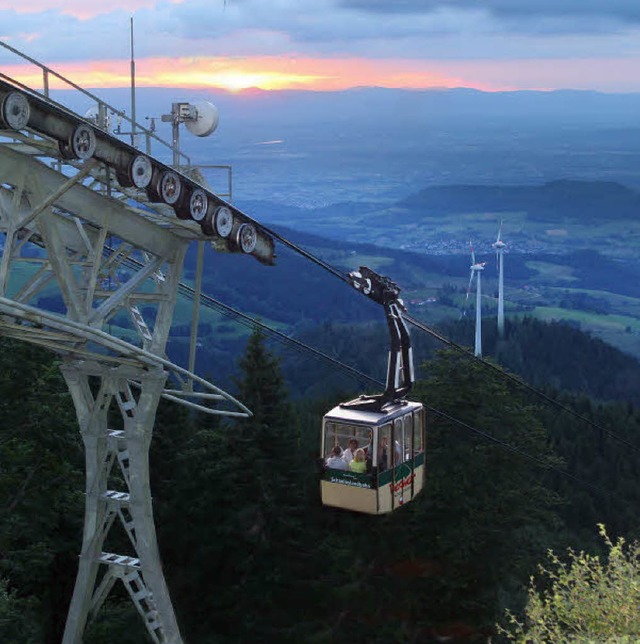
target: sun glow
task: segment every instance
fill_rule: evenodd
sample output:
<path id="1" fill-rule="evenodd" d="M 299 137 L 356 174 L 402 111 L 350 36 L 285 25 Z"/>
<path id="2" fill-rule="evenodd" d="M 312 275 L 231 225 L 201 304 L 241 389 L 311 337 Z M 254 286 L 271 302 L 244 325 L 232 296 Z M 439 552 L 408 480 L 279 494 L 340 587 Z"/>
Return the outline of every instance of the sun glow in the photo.
<path id="1" fill-rule="evenodd" d="M 186 81 L 191 87 L 214 87 L 224 89 L 231 92 L 237 92 L 251 88 L 258 88 L 264 90 L 273 90 L 286 89 L 294 87 L 300 88 L 312 86 L 322 78 L 308 74 L 290 74 L 273 71 L 255 71 L 229 70 L 217 72 L 185 71 L 185 74 L 181 74 L 182 82 Z M 171 86 L 179 83 L 179 77 L 172 72 L 159 77 L 161 84 Z"/>
<path id="2" fill-rule="evenodd" d="M 136 86 L 141 87 L 173 87 L 199 89 L 220 89 L 235 93 L 254 87 L 265 91 L 306 89 L 317 91 L 338 91 L 355 87 L 371 86 L 410 89 L 443 88 L 464 86 L 488 90 L 497 89 L 465 78 L 463 70 L 457 69 L 455 76 L 441 69 L 436 72 L 437 64 L 421 61 L 399 59 L 387 60 L 369 60 L 360 58 L 324 59 L 274 57 L 230 58 L 202 57 L 169 59 L 157 57 L 136 60 Z M 84 88 L 102 88 L 125 87 L 129 84 L 129 61 L 117 60 L 47 63 L 50 67 Z M 3 66 L 5 73 L 33 87 L 39 87 L 42 82 L 42 72 L 38 67 L 26 65 Z M 51 88 L 65 88 L 64 84 L 51 76 Z"/>

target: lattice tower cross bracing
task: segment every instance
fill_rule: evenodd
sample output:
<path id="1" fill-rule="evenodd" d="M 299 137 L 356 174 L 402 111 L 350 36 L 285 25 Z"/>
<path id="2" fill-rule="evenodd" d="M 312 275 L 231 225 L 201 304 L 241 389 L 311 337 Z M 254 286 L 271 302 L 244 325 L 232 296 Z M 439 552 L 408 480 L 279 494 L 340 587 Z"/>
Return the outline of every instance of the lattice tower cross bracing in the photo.
<path id="1" fill-rule="evenodd" d="M 216 413 L 247 417 L 249 410 L 220 389 L 167 360 L 165 351 L 175 307 L 183 261 L 190 241 L 204 239 L 199 225 L 192 221 L 180 221 L 165 204 L 149 203 L 143 191 L 119 186 L 109 165 L 94 158 L 70 160 L 58 154 L 59 146 L 44 136 L 0 129 L 0 232 L 4 237 L 0 266 L 0 334 L 56 351 L 63 359 L 62 371 L 73 400 L 85 449 L 86 472 L 84 530 L 76 580 L 62 644 L 80 644 L 88 623 L 97 613 L 116 581 L 122 581 L 153 642 L 178 644 L 182 641 L 162 569 L 156 539 L 149 482 L 149 450 L 158 403 L 162 396 L 202 409 L 202 398 L 215 399 L 236 410 L 220 408 Z M 130 333 L 138 338 L 129 342 L 110 332 L 110 324 L 122 325 L 122 311 L 130 316 Z M 105 548 L 116 529 L 126 534 L 129 544 L 127 552 L 111 552 Z M 47 309 L 43 302 L 52 300 L 51 294 L 61 297 L 64 312 Z M 182 389 L 167 389 L 167 376 L 176 375 L 182 379 Z M 119 410 L 119 421 L 113 426 L 113 409 Z M 194 381 L 203 391 L 193 391 Z"/>

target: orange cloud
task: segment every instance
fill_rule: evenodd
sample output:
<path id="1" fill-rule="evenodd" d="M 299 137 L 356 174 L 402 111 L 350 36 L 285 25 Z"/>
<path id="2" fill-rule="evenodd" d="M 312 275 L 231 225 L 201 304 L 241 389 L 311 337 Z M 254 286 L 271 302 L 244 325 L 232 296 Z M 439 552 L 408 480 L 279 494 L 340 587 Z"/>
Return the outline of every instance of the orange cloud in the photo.
<path id="1" fill-rule="evenodd" d="M 374 86 L 395 88 L 453 87 L 471 83 L 460 77 L 448 76 L 432 71 L 432 66 L 428 61 L 396 60 L 378 61 L 358 58 L 326 59 L 270 57 L 234 58 L 198 57 L 173 59 L 165 58 L 150 58 L 136 61 L 136 82 L 137 86 L 178 87 L 199 89 L 214 88 L 237 91 L 253 87 L 265 90 L 306 89 L 321 91 L 339 90 L 360 86 Z M 49 66 L 79 85 L 85 87 L 123 87 L 129 84 L 129 61 L 106 61 L 53 63 Z M 42 84 L 40 69 L 20 65 L 2 68 L 5 73 L 37 88 Z M 50 84 L 51 88 L 62 88 L 62 84 L 52 78 Z"/>
<path id="2" fill-rule="evenodd" d="M 451 87 L 461 84 L 461 79 L 448 77 L 430 71 L 430 63 L 401 60 L 378 61 L 359 58 L 324 59 L 269 57 L 255 57 L 242 59 L 214 58 L 181 59 L 177 67 L 164 60 L 146 60 L 144 66 L 149 85 L 158 82 L 164 86 L 215 87 L 235 91 L 255 87 L 265 90 L 298 89 L 309 89 L 319 91 L 340 90 L 358 86 L 372 86 L 406 88 Z"/>
<path id="3" fill-rule="evenodd" d="M 235 92 L 254 87 L 267 90 L 305 89 L 319 91 L 333 91 L 363 86 L 412 89 L 466 87 L 489 91 L 524 89 L 596 89 L 602 91 L 632 91 L 638 61 L 634 59 L 511 60 L 429 61 L 398 59 L 375 60 L 358 58 L 317 59 L 311 58 L 259 57 L 235 58 L 185 57 L 181 58 L 155 58 L 141 59 L 136 62 L 136 84 L 140 87 L 171 87 L 199 89 L 222 89 Z M 98 61 L 51 63 L 51 67 L 80 86 L 88 88 L 128 87 L 129 83 L 129 60 L 104 60 Z M 2 72 L 35 88 L 42 87 L 42 74 L 38 67 L 25 65 L 3 66 Z M 53 88 L 64 88 L 63 84 L 52 77 L 49 84 Z"/>

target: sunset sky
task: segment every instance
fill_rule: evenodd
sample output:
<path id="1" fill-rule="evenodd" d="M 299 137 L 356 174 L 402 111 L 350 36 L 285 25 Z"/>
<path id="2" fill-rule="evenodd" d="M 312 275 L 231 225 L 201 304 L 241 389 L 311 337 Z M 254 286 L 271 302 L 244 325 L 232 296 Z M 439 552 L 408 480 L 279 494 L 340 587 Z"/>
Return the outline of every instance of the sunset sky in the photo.
<path id="1" fill-rule="evenodd" d="M 134 16 L 137 86 L 210 87 L 237 91 L 245 88 L 335 90 L 361 86 L 409 88 L 448 87 L 472 87 L 485 90 L 530 89 L 592 89 L 607 92 L 640 92 L 640 0 L 166 0 L 159 2 L 152 0 L 20 0 L 0 0 L 0 39 L 88 88 L 126 86 L 129 81 L 129 19 Z M 36 84 L 41 77 L 33 67 L 19 66 L 17 57 L 0 48 L 0 71 Z"/>

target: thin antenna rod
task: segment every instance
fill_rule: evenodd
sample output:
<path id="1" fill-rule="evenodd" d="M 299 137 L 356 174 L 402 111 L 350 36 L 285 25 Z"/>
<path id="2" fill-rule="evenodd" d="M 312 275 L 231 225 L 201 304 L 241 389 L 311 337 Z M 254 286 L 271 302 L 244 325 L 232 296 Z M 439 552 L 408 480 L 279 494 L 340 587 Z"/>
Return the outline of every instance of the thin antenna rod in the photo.
<path id="1" fill-rule="evenodd" d="M 132 15 L 130 19 L 130 40 L 131 60 L 130 64 L 131 76 L 131 117 L 132 121 L 131 136 L 131 140 L 132 146 L 136 147 L 136 115 L 135 92 L 135 71 L 134 48 L 134 19 Z"/>

